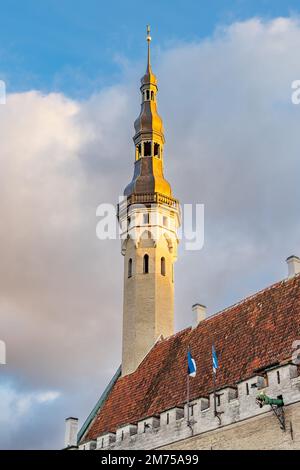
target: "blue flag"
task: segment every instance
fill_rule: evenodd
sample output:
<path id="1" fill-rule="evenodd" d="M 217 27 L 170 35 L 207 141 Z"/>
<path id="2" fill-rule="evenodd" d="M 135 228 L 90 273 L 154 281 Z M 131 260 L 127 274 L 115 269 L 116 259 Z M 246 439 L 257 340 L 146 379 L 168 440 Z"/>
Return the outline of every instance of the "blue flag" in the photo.
<path id="1" fill-rule="evenodd" d="M 212 347 L 212 357 L 213 371 L 215 375 L 216 373 L 216 372 L 218 368 L 218 360 L 217 355 L 213 344 Z"/>
<path id="2" fill-rule="evenodd" d="M 192 377 L 195 377 L 196 375 L 196 363 L 194 359 L 193 359 L 191 354 L 189 350 L 188 351 L 187 357 L 188 363 L 188 375 Z"/>

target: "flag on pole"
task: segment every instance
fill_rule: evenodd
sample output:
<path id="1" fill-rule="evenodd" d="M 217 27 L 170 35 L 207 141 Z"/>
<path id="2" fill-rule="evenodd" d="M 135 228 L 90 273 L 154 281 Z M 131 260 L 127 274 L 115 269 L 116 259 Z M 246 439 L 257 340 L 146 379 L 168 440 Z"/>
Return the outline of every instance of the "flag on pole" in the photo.
<path id="1" fill-rule="evenodd" d="M 215 375 L 216 373 L 216 372 L 218 368 L 218 360 L 217 355 L 213 344 L 212 347 L 212 357 L 213 371 Z"/>
<path id="2" fill-rule="evenodd" d="M 188 351 L 187 359 L 188 361 L 188 375 L 192 377 L 195 377 L 196 375 L 196 363 L 194 359 L 193 359 L 191 354 L 189 350 Z"/>

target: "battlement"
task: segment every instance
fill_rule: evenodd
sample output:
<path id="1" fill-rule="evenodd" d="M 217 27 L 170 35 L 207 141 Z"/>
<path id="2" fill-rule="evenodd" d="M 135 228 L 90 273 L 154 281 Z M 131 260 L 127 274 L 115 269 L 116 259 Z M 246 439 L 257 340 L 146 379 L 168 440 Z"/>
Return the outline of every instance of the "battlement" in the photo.
<path id="1" fill-rule="evenodd" d="M 113 433 L 102 434 L 95 440 L 79 445 L 79 450 L 95 449 L 99 450 L 110 449 L 120 450 L 131 449 L 154 449 L 185 439 L 235 423 L 264 414 L 271 411 L 271 406 L 267 405 L 261 408 L 256 404 L 256 398 L 259 392 L 263 391 L 269 396 L 275 398 L 282 396 L 285 406 L 300 402 L 300 376 L 298 376 L 297 366 L 293 364 L 286 364 L 273 366 L 248 379 L 236 384 L 217 391 L 217 410 L 219 418 L 214 414 L 214 394 L 212 393 L 207 397 L 200 397 L 190 402 L 189 423 L 188 416 L 187 404 L 180 404 L 175 408 L 165 410 L 158 416 L 148 417 L 136 423 L 125 423 Z"/>

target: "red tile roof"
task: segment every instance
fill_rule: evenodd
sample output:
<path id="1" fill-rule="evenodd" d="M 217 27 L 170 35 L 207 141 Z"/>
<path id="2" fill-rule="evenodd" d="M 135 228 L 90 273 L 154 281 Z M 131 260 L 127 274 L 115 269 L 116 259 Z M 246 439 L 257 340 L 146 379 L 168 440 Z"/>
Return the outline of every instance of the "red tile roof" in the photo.
<path id="1" fill-rule="evenodd" d="M 203 321 L 194 329 L 188 328 L 156 344 L 148 354 L 135 372 L 127 376 L 119 378 L 81 441 L 94 439 L 106 432 L 115 432 L 118 426 L 130 423 L 134 424 L 143 418 L 155 415 L 173 407 L 183 405 L 186 399 L 187 359 L 187 350 L 189 346 L 197 365 L 197 376 L 190 379 L 190 399 L 206 396 L 213 390 L 211 355 L 211 346 L 213 342 L 218 355 L 219 365 L 217 376 L 217 389 L 233 385 L 256 374 L 256 370 L 277 362 L 281 363 L 291 358 L 293 341 L 300 338 L 300 274 L 291 279 L 282 281 Z"/>

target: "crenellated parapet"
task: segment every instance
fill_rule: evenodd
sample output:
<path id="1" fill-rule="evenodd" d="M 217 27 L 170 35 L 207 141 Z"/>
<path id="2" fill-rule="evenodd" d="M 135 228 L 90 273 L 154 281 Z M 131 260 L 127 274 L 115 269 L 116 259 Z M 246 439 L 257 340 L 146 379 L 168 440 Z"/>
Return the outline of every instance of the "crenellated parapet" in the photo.
<path id="1" fill-rule="evenodd" d="M 200 397 L 190 402 L 189 423 L 187 419 L 187 404 L 180 404 L 175 408 L 165 410 L 157 416 L 145 418 L 137 423 L 127 423 L 117 429 L 115 433 L 107 433 L 98 437 L 96 441 L 91 441 L 80 445 L 79 449 L 97 448 L 97 450 L 108 449 L 122 450 L 127 449 L 153 449 L 168 445 L 172 443 L 237 423 L 272 411 L 270 404 L 260 408 L 256 402 L 257 395 L 263 391 L 269 396 L 275 398 L 282 397 L 285 408 L 300 401 L 300 378 L 297 371 L 297 366 L 293 364 L 286 364 L 265 369 L 260 375 L 255 375 L 232 386 L 217 390 L 217 411 L 219 418 L 215 414 L 213 392 L 207 397 Z M 274 425 L 276 425 L 276 417 L 274 417 Z"/>

